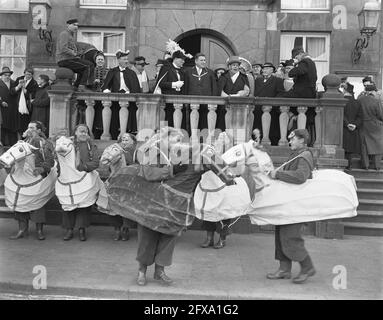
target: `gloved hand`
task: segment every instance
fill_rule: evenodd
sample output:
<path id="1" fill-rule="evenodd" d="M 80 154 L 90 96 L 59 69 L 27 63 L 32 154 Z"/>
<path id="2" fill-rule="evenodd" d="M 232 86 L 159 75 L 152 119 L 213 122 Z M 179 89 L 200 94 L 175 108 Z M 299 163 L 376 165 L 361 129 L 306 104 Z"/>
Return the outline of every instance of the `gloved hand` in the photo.
<path id="1" fill-rule="evenodd" d="M 41 167 L 36 167 L 33 171 L 33 175 L 35 176 L 42 175 L 44 173 L 44 169 Z"/>
<path id="2" fill-rule="evenodd" d="M 177 81 L 172 83 L 172 88 L 179 89 L 184 85 L 184 81 Z"/>
<path id="3" fill-rule="evenodd" d="M 176 164 L 178 165 L 173 165 L 173 174 L 175 175 L 181 172 L 183 172 L 187 170 L 188 166 L 189 165 L 183 164 Z"/>

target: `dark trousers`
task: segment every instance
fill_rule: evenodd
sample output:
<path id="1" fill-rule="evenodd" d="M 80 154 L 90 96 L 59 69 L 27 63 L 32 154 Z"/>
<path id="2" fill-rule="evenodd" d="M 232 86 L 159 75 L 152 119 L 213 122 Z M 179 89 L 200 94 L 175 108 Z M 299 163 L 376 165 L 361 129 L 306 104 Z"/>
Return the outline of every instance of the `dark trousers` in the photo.
<path id="1" fill-rule="evenodd" d="M 229 225 L 231 224 L 232 220 L 233 219 L 227 219 L 219 222 L 217 222 L 203 221 L 202 225 L 201 226 L 202 230 L 205 230 L 209 232 L 215 232 L 219 233 L 221 238 L 223 239 L 227 238 L 226 237 L 229 233 Z"/>
<path id="2" fill-rule="evenodd" d="M 15 219 L 18 221 L 23 222 L 27 222 L 30 220 L 34 222 L 35 223 L 46 223 L 46 212 L 45 207 L 40 208 L 40 209 L 28 212 L 19 212 L 15 211 Z"/>
<path id="3" fill-rule="evenodd" d="M 110 216 L 111 225 L 115 228 L 117 229 L 124 228 L 128 229 L 129 227 L 129 219 L 126 218 L 118 215 L 114 216 Z"/>
<path id="4" fill-rule="evenodd" d="M 363 136 L 361 136 L 361 164 L 363 168 L 368 169 L 370 165 L 370 161 L 368 152 L 367 147 L 367 145 Z M 375 169 L 380 169 L 382 156 L 381 154 L 373 154 L 375 155 L 371 155 L 372 161 L 372 168 Z"/>
<path id="5" fill-rule="evenodd" d="M 17 132 L 6 128 L 1 128 L 1 142 L 3 145 L 4 146 L 11 146 L 15 144 L 18 140 Z"/>
<path id="6" fill-rule="evenodd" d="M 168 235 L 149 229 L 139 224 L 137 225 L 138 239 L 138 247 L 136 260 L 141 264 L 148 266 L 152 265 L 154 263 L 161 266 L 170 266 L 172 263 L 172 259 L 176 241 L 177 236 Z"/>
<path id="7" fill-rule="evenodd" d="M 304 224 L 300 223 L 296 224 L 283 225 L 275 226 L 275 259 L 282 261 L 296 261 L 301 262 L 309 255 L 304 245 L 304 240 L 302 234 Z"/>
<path id="8" fill-rule="evenodd" d="M 86 207 L 88 208 L 78 208 L 72 211 L 64 211 L 63 214 L 63 227 L 66 229 L 73 229 L 77 223 L 78 228 L 87 228 L 90 224 L 90 216 L 91 210 L 90 212 L 91 207 Z"/>
<path id="9" fill-rule="evenodd" d="M 93 85 L 94 77 L 94 64 L 87 60 L 81 59 L 67 59 L 69 60 L 64 60 L 60 61 L 57 63 L 59 67 L 62 67 L 70 69 L 75 73 L 78 74 L 77 78 L 75 82 L 74 86 L 78 87 L 80 85 L 85 85 L 89 86 Z"/>

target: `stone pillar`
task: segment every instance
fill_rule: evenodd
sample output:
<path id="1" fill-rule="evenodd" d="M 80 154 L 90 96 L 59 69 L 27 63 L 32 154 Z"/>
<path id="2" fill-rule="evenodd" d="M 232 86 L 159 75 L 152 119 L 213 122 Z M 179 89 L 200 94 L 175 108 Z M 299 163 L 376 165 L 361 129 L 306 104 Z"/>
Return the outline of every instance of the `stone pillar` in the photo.
<path id="1" fill-rule="evenodd" d="M 281 112 L 279 117 L 280 129 L 280 137 L 281 137 L 278 143 L 279 146 L 286 146 L 288 145 L 287 134 L 288 129 L 289 115 L 288 113 L 290 109 L 290 107 L 285 106 L 281 106 L 280 108 L 280 112 Z"/>
<path id="2" fill-rule="evenodd" d="M 129 102 L 127 101 L 121 101 L 119 102 L 120 106 L 119 114 L 120 128 L 120 134 L 126 133 L 127 131 L 127 126 L 129 114 L 128 105 L 129 107 Z"/>
<path id="3" fill-rule="evenodd" d="M 208 104 L 208 109 L 209 111 L 207 116 L 208 128 L 209 136 L 212 136 L 214 133 L 216 127 L 217 115 L 216 111 L 217 107 L 217 105 Z"/>
<path id="4" fill-rule="evenodd" d="M 297 128 L 300 129 L 304 129 L 306 128 L 307 118 L 306 113 L 308 109 L 307 107 L 297 107 L 298 114 L 297 119 Z"/>
<path id="5" fill-rule="evenodd" d="M 183 115 L 182 114 L 183 104 L 174 104 L 174 110 L 175 108 L 173 115 L 174 128 L 177 129 L 181 129 L 182 119 Z"/>
<path id="6" fill-rule="evenodd" d="M 253 99 L 247 98 L 243 98 L 233 97 L 228 99 L 228 103 L 226 109 L 227 111 L 225 120 L 226 122 L 226 130 L 229 135 L 232 135 L 233 139 L 234 145 L 245 142 L 250 138 L 251 134 L 251 128 L 248 119 L 250 113 L 253 107 Z"/>
<path id="7" fill-rule="evenodd" d="M 110 128 L 112 111 L 111 110 L 112 101 L 102 101 L 103 108 L 102 112 L 103 132 L 100 139 L 103 140 L 111 140 Z"/>
<path id="8" fill-rule="evenodd" d="M 321 112 L 323 111 L 323 107 L 316 107 L 315 112 L 316 112 L 315 121 L 316 139 L 314 145 L 314 147 L 319 148 L 321 147 L 322 137 L 322 133 Z"/>
<path id="9" fill-rule="evenodd" d="M 137 131 L 138 129 L 137 140 L 140 141 L 145 141 L 145 138 L 152 135 L 155 131 L 155 130 L 160 128 L 160 110 L 163 105 L 162 96 L 154 95 L 140 95 L 137 99 L 137 107 L 139 112 L 137 112 Z"/>
<path id="10" fill-rule="evenodd" d="M 263 132 L 262 144 L 269 145 L 271 145 L 271 142 L 269 138 L 270 127 L 271 125 L 271 115 L 270 113 L 272 109 L 272 106 L 263 106 L 262 109 L 263 113 L 261 118 L 262 122 L 262 134 Z"/>
<path id="11" fill-rule="evenodd" d="M 48 92 L 50 99 L 50 109 L 49 132 L 49 136 L 51 137 L 61 132 L 66 132 L 70 134 L 72 130 L 72 108 L 76 102 L 73 98 L 73 94 L 74 92 L 71 83 L 74 74 L 71 70 L 64 68 L 58 68 L 56 72 L 56 77 L 57 81 Z"/>
<path id="12" fill-rule="evenodd" d="M 192 110 L 190 114 L 190 119 L 191 137 L 193 139 L 198 139 L 198 131 L 199 115 L 199 111 L 200 105 L 198 104 L 190 104 L 190 109 Z"/>
<path id="13" fill-rule="evenodd" d="M 94 121 L 95 111 L 94 107 L 96 102 L 95 100 L 86 100 L 85 103 L 87 107 L 85 111 L 85 116 L 86 124 L 91 131 L 92 131 Z"/>

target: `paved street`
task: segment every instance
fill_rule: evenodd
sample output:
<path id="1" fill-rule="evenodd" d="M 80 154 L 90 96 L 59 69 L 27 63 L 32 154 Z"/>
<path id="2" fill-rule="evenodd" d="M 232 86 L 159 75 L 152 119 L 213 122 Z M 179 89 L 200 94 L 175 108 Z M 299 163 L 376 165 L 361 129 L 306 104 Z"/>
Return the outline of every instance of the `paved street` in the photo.
<path id="1" fill-rule="evenodd" d="M 176 247 L 173 264 L 168 270 L 168 274 L 175 280 L 175 284 L 166 288 L 152 280 L 153 266 L 148 271 L 148 285 L 142 288 L 134 284 L 138 266 L 135 258 L 137 243 L 137 236 L 134 229 L 129 242 L 113 242 L 113 228 L 93 226 L 89 229 L 88 242 L 80 242 L 77 237 L 70 242 L 61 241 L 62 232 L 61 228 L 49 225 L 46 229 L 47 240 L 41 241 L 35 240 L 33 227 L 29 238 L 16 241 L 7 238 L 16 231 L 16 222 L 10 219 L 0 219 L 0 299 L 82 299 L 86 298 L 125 299 L 251 299 L 382 299 L 382 267 L 383 239 L 378 237 L 348 237 L 343 240 L 331 240 L 306 237 L 306 244 L 317 269 L 317 274 L 304 285 L 297 285 L 288 280 L 273 281 L 265 279 L 265 274 L 277 268 L 277 264 L 274 259 L 274 239 L 272 234 L 231 234 L 226 247 L 220 250 L 198 248 L 204 237 L 203 231 L 188 231 L 180 238 Z M 47 290 L 32 290 L 33 278 L 41 274 L 38 268 L 33 272 L 35 266 L 44 266 L 47 271 Z M 339 271 L 333 272 L 334 266 L 344 266 L 347 273 L 346 281 L 347 289 L 334 290 L 333 281 Z M 296 263 L 293 268 L 294 275 L 300 270 Z"/>

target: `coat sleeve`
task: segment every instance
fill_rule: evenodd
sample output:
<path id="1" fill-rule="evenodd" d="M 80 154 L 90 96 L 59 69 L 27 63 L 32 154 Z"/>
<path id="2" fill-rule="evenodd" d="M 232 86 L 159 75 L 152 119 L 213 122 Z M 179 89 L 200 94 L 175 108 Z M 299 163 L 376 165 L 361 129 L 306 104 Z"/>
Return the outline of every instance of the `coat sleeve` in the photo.
<path id="1" fill-rule="evenodd" d="M 141 93 L 141 89 L 136 73 L 134 71 L 130 70 L 132 72 L 129 72 L 130 91 L 132 93 Z"/>
<path id="2" fill-rule="evenodd" d="M 96 170 L 99 166 L 99 160 L 97 156 L 96 157 L 97 147 L 94 143 L 90 142 L 89 142 L 91 150 L 89 152 L 89 160 L 85 162 L 81 161 L 79 166 L 78 169 L 79 171 L 83 171 L 90 172 Z"/>
<path id="3" fill-rule="evenodd" d="M 357 108 L 356 116 L 354 122 L 355 126 L 356 124 L 357 129 L 360 129 L 361 125 L 362 127 L 363 119 L 363 114 L 361 105 L 359 101 L 355 101 L 355 105 Z"/>
<path id="4" fill-rule="evenodd" d="M 303 158 L 298 158 L 297 161 L 298 161 L 297 170 L 289 170 L 277 171 L 276 175 L 276 179 L 289 183 L 297 184 L 301 184 L 305 182 L 310 176 L 312 171 L 308 162 Z"/>
<path id="5" fill-rule="evenodd" d="M 31 104 L 35 107 L 41 107 L 39 108 L 45 107 L 49 107 L 50 105 L 50 99 L 47 90 L 44 89 L 41 93 L 42 94 L 37 95 L 35 99 Z"/>
<path id="6" fill-rule="evenodd" d="M 289 77 L 293 78 L 298 76 L 303 75 L 308 73 L 308 66 L 306 62 L 304 61 L 300 61 L 297 66 L 291 70 L 290 71 L 288 75 L 289 75 Z"/>
<path id="7" fill-rule="evenodd" d="M 172 82 L 170 78 L 170 68 L 168 67 L 162 67 L 158 76 L 158 78 L 160 82 L 159 87 L 162 89 L 168 90 L 172 89 Z"/>
<path id="8" fill-rule="evenodd" d="M 211 77 L 210 75 L 211 80 L 212 94 L 212 95 L 216 96 L 219 95 L 218 88 L 217 80 L 213 71 L 211 71 Z"/>
<path id="9" fill-rule="evenodd" d="M 276 97 L 283 95 L 285 92 L 284 83 L 283 79 L 279 78 L 277 78 L 276 85 Z"/>
<path id="10" fill-rule="evenodd" d="M 69 34 L 66 32 L 62 32 L 59 36 L 57 43 L 58 49 L 59 52 L 73 57 L 74 59 L 77 55 L 77 52 L 69 47 L 68 45 L 69 39 Z"/>
<path id="11" fill-rule="evenodd" d="M 112 85 L 111 83 L 113 78 L 113 69 L 112 69 L 108 71 L 102 87 L 101 89 L 102 91 L 108 89 L 110 90 Z"/>
<path id="12" fill-rule="evenodd" d="M 141 173 L 144 178 L 148 181 L 160 181 L 168 179 L 172 177 L 173 177 L 173 166 L 167 166 L 159 167 L 155 165 L 141 165 Z"/>

